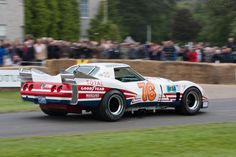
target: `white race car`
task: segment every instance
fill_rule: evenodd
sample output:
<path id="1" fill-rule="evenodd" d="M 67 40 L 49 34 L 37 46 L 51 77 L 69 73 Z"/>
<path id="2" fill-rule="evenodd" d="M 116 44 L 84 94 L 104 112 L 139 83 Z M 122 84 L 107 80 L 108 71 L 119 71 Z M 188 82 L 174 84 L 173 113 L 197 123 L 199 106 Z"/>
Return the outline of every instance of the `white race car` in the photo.
<path id="1" fill-rule="evenodd" d="M 129 65 L 113 63 L 89 63 L 91 64 L 75 65 L 55 76 L 52 76 L 34 69 L 29 70 L 21 69 L 20 74 L 22 82 L 21 95 L 23 100 L 33 102 L 39 105 L 42 111 L 46 114 L 52 116 L 63 116 L 69 113 L 82 113 L 82 110 L 91 111 L 95 116 L 108 121 L 115 121 L 121 119 L 125 112 L 129 111 L 133 113 L 140 110 L 151 110 L 154 112 L 159 109 L 173 108 L 182 113 L 188 115 L 193 115 L 198 113 L 201 108 L 208 108 L 208 99 L 206 94 L 200 86 L 190 81 L 178 81 L 174 82 L 163 78 L 153 77 L 144 77 L 132 69 Z"/>

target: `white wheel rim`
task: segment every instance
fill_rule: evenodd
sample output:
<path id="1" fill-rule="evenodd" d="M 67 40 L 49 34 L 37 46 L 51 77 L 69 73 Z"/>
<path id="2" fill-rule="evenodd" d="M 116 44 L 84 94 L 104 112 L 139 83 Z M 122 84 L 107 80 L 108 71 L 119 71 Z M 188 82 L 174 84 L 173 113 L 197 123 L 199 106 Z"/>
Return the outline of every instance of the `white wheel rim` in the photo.
<path id="1" fill-rule="evenodd" d="M 108 103 L 108 109 L 111 114 L 116 116 L 121 114 L 123 110 L 123 100 L 121 96 L 118 95 L 114 95 L 110 97 Z"/>
<path id="2" fill-rule="evenodd" d="M 197 109 L 200 103 L 200 102 L 199 98 L 198 93 L 197 93 L 193 91 L 192 91 L 188 93 L 186 98 L 187 98 L 186 102 L 188 107 L 190 110 L 194 110 Z"/>

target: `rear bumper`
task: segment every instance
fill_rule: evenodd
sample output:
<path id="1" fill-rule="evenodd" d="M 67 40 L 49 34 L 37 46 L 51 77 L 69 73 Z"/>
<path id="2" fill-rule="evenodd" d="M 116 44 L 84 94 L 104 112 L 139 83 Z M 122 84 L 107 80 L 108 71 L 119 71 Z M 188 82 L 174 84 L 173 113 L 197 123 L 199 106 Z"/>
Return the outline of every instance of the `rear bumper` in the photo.
<path id="1" fill-rule="evenodd" d="M 32 102 L 36 104 L 66 104 L 70 105 L 72 100 L 72 90 L 71 85 L 67 84 L 55 83 L 50 83 L 32 82 L 27 82 L 22 86 L 21 90 L 20 94 L 21 94 L 23 100 Z"/>
<path id="2" fill-rule="evenodd" d="M 50 104 L 58 104 L 71 105 L 71 98 L 63 97 L 51 97 L 40 95 L 42 96 L 26 95 L 22 95 L 22 99 L 25 101 L 29 101 L 34 103 L 37 104 L 43 105 Z M 44 102 L 40 102 L 40 98 L 43 98 L 41 97 L 45 98 L 45 102 L 43 103 Z"/>

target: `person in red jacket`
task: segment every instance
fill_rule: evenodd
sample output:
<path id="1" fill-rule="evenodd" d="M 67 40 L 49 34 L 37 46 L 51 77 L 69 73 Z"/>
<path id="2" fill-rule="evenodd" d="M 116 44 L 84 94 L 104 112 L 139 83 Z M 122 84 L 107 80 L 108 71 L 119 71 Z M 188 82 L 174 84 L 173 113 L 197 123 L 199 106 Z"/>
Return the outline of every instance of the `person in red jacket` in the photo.
<path id="1" fill-rule="evenodd" d="M 194 50 L 196 49 L 190 48 L 188 54 L 188 61 L 191 62 L 198 62 L 198 55 L 196 51 Z"/>

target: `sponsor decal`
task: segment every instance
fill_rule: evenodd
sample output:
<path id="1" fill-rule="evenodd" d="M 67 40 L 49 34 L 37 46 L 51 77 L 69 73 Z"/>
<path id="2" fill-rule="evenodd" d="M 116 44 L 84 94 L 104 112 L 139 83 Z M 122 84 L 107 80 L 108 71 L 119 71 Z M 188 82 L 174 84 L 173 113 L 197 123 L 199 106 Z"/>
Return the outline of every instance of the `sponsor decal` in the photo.
<path id="1" fill-rule="evenodd" d="M 79 88 L 79 90 L 84 91 L 103 91 L 106 89 L 103 87 L 89 86 L 83 86 Z"/>
<path id="2" fill-rule="evenodd" d="M 99 98 L 101 96 L 98 94 L 86 94 L 86 98 Z"/>
<path id="3" fill-rule="evenodd" d="M 93 80 L 86 80 L 87 85 L 94 86 L 103 86 L 103 83 L 101 81 Z"/>
<path id="4" fill-rule="evenodd" d="M 176 91 L 176 86 L 174 85 L 171 85 L 167 86 L 167 92 L 176 92 L 177 90 Z"/>
<path id="5" fill-rule="evenodd" d="M 110 78 L 110 76 L 111 76 L 109 72 L 104 72 L 98 75 L 101 77 L 108 78 Z"/>

